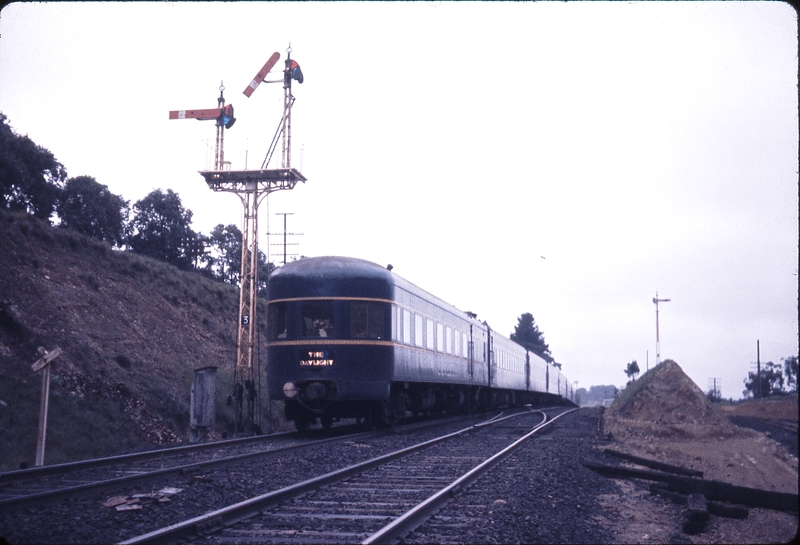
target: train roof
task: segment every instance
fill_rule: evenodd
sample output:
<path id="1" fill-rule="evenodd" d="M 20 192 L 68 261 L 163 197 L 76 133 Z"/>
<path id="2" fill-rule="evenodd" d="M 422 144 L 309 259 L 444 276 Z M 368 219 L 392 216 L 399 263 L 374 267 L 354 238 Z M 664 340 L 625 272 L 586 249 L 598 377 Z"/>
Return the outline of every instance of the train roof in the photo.
<path id="1" fill-rule="evenodd" d="M 304 258 L 287 264 L 275 270 L 271 275 L 269 281 L 270 299 L 278 299 L 290 296 L 287 290 L 292 289 L 292 296 L 296 296 L 296 290 L 302 291 L 306 297 L 323 296 L 379 297 L 389 299 L 395 299 L 395 288 L 399 288 L 448 310 L 464 315 L 468 314 L 395 274 L 385 267 L 363 259 L 337 256 Z"/>
<path id="2" fill-rule="evenodd" d="M 331 256 L 303 258 L 289 263 L 276 269 L 269 279 L 300 278 L 313 278 L 317 280 L 332 280 L 360 278 L 393 282 L 392 273 L 386 268 L 366 260 L 348 257 Z"/>

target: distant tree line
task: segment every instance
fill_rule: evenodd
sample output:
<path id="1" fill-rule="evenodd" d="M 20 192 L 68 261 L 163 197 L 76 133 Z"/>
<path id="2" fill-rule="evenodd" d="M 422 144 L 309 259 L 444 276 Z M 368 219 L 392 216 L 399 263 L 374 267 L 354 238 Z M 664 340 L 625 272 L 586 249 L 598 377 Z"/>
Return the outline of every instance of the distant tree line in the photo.
<path id="1" fill-rule="evenodd" d="M 798 356 L 784 358 L 783 363 L 768 362 L 761 364 L 760 375 L 757 370 L 749 372 L 747 377 L 744 381 L 745 388 L 743 394 L 745 398 L 769 397 L 798 391 Z"/>
<path id="2" fill-rule="evenodd" d="M 242 253 L 242 234 L 238 226 L 218 224 L 208 236 L 191 229 L 192 211 L 184 207 L 179 196 L 171 190 L 156 189 L 132 205 L 90 176 L 68 177 L 66 169 L 50 151 L 34 143 L 29 137 L 19 135 L 11 128 L 5 115 L 0 112 L 0 206 L 8 210 L 25 212 L 64 228 L 74 230 L 84 235 L 105 241 L 118 250 L 130 251 L 166 262 L 184 270 L 194 270 L 214 279 L 233 285 L 239 284 Z M 268 275 L 275 266 L 267 262 L 265 254 L 259 250 L 259 291 L 264 291 Z"/>

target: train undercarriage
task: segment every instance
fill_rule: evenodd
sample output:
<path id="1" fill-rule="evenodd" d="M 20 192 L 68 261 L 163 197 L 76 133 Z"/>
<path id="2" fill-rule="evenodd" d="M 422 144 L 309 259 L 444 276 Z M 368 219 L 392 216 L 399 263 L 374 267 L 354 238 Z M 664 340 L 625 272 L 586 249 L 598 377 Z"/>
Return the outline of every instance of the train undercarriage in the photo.
<path id="1" fill-rule="evenodd" d="M 287 384 L 283 391 L 287 394 L 285 402 L 285 416 L 288 421 L 294 421 L 297 430 L 303 432 L 318 421 L 324 429 L 329 429 L 333 423 L 345 419 L 354 419 L 370 428 L 379 428 L 393 425 L 405 419 L 438 414 L 466 414 L 494 409 L 522 406 L 528 404 L 536 406 L 559 401 L 559 397 L 537 392 L 508 390 L 483 386 L 475 386 L 421 383 L 397 382 L 391 384 L 388 397 L 382 399 L 347 401 L 337 399 L 337 385 L 331 381 L 310 381 L 305 383 Z"/>

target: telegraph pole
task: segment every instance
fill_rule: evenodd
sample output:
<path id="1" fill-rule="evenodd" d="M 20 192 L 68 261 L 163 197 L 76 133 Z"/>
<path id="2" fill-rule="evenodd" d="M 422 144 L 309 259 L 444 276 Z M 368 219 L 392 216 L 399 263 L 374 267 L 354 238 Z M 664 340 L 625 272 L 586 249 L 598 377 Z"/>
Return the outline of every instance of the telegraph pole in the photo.
<path id="1" fill-rule="evenodd" d="M 656 306 L 656 365 L 660 364 L 660 347 L 659 324 L 659 302 L 669 302 L 671 299 L 658 299 L 658 292 L 656 292 L 656 297 L 652 299 L 653 302 Z"/>
<path id="2" fill-rule="evenodd" d="M 287 215 L 293 215 L 293 213 L 277 213 L 275 215 L 283 215 L 283 233 L 274 233 L 268 232 L 267 235 L 275 235 L 282 234 L 283 238 L 283 266 L 287 263 L 287 245 L 297 245 L 297 243 L 287 243 L 287 235 L 294 236 L 303 235 L 303 233 L 287 233 Z M 282 243 L 277 243 L 272 245 L 280 246 Z M 293 255 L 298 255 L 296 254 L 290 254 Z"/>
<path id="3" fill-rule="evenodd" d="M 762 396 L 761 377 L 760 354 L 760 340 L 757 340 L 757 395 L 756 397 L 760 399 Z"/>

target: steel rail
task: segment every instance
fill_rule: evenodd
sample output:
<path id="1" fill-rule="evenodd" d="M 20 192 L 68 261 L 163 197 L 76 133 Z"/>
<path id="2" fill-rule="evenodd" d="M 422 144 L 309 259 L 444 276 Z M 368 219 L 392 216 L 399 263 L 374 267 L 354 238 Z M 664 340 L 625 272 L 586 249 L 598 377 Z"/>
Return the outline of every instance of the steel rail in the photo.
<path id="1" fill-rule="evenodd" d="M 99 481 L 92 482 L 54 490 L 0 500 L 0 512 L 13 508 L 36 505 L 71 497 L 83 497 L 90 494 L 119 488 L 120 486 L 157 479 L 173 475 L 181 475 L 190 474 L 214 467 L 222 467 L 246 461 L 252 459 L 280 454 L 333 442 L 368 436 L 378 433 L 370 431 L 357 434 L 336 437 L 319 440 L 312 443 L 302 443 L 270 450 L 258 451 L 167 468 Z"/>
<path id="2" fill-rule="evenodd" d="M 224 467 L 262 457 L 275 455 L 334 442 L 382 435 L 388 431 L 380 429 L 327 438 L 307 443 L 296 444 L 269 450 L 263 450 L 182 465 L 139 473 L 100 481 L 88 482 L 84 484 L 0 500 L 0 512 L 22 507 L 47 503 L 73 497 L 83 497 L 95 493 L 117 489 L 121 486 L 163 478 L 172 475 L 185 475 L 197 473 L 206 469 Z M 451 422 L 451 419 L 438 419 L 425 422 L 411 424 L 403 427 L 401 432 Z M 242 442 L 254 438 L 241 438 Z M 286 435 L 292 435 L 297 432 L 286 432 Z M 90 464 L 84 470 L 95 466 Z M 127 455 L 111 458 L 123 458 Z M 85 462 L 94 462 L 93 459 Z M 147 451 L 155 453 L 160 451 Z"/>
<path id="3" fill-rule="evenodd" d="M 31 478 L 47 476 L 118 464 L 150 459 L 155 459 L 165 455 L 182 454 L 190 452 L 249 443 L 254 443 L 279 438 L 297 433 L 292 431 L 257 436 L 231 439 L 211 442 L 158 449 L 79 461 L 48 465 L 0 473 L 0 484 Z"/>
<path id="4" fill-rule="evenodd" d="M 400 539 L 421 525 L 453 497 L 467 488 L 534 435 L 563 416 L 578 409 L 570 409 L 549 420 L 546 419 L 521 438 L 477 466 L 449 485 L 428 498 L 361 542 L 364 545 L 376 543 L 391 543 Z"/>
<path id="5" fill-rule="evenodd" d="M 339 482 L 369 470 L 402 458 L 448 440 L 506 420 L 539 411 L 528 411 L 505 416 L 496 416 L 488 420 L 436 438 L 344 468 L 274 491 L 250 499 L 120 542 L 120 545 L 135 545 L 147 543 L 173 543 L 184 536 L 209 532 L 221 527 L 230 525 L 250 517 L 267 508 L 303 495 L 324 486 Z"/>

